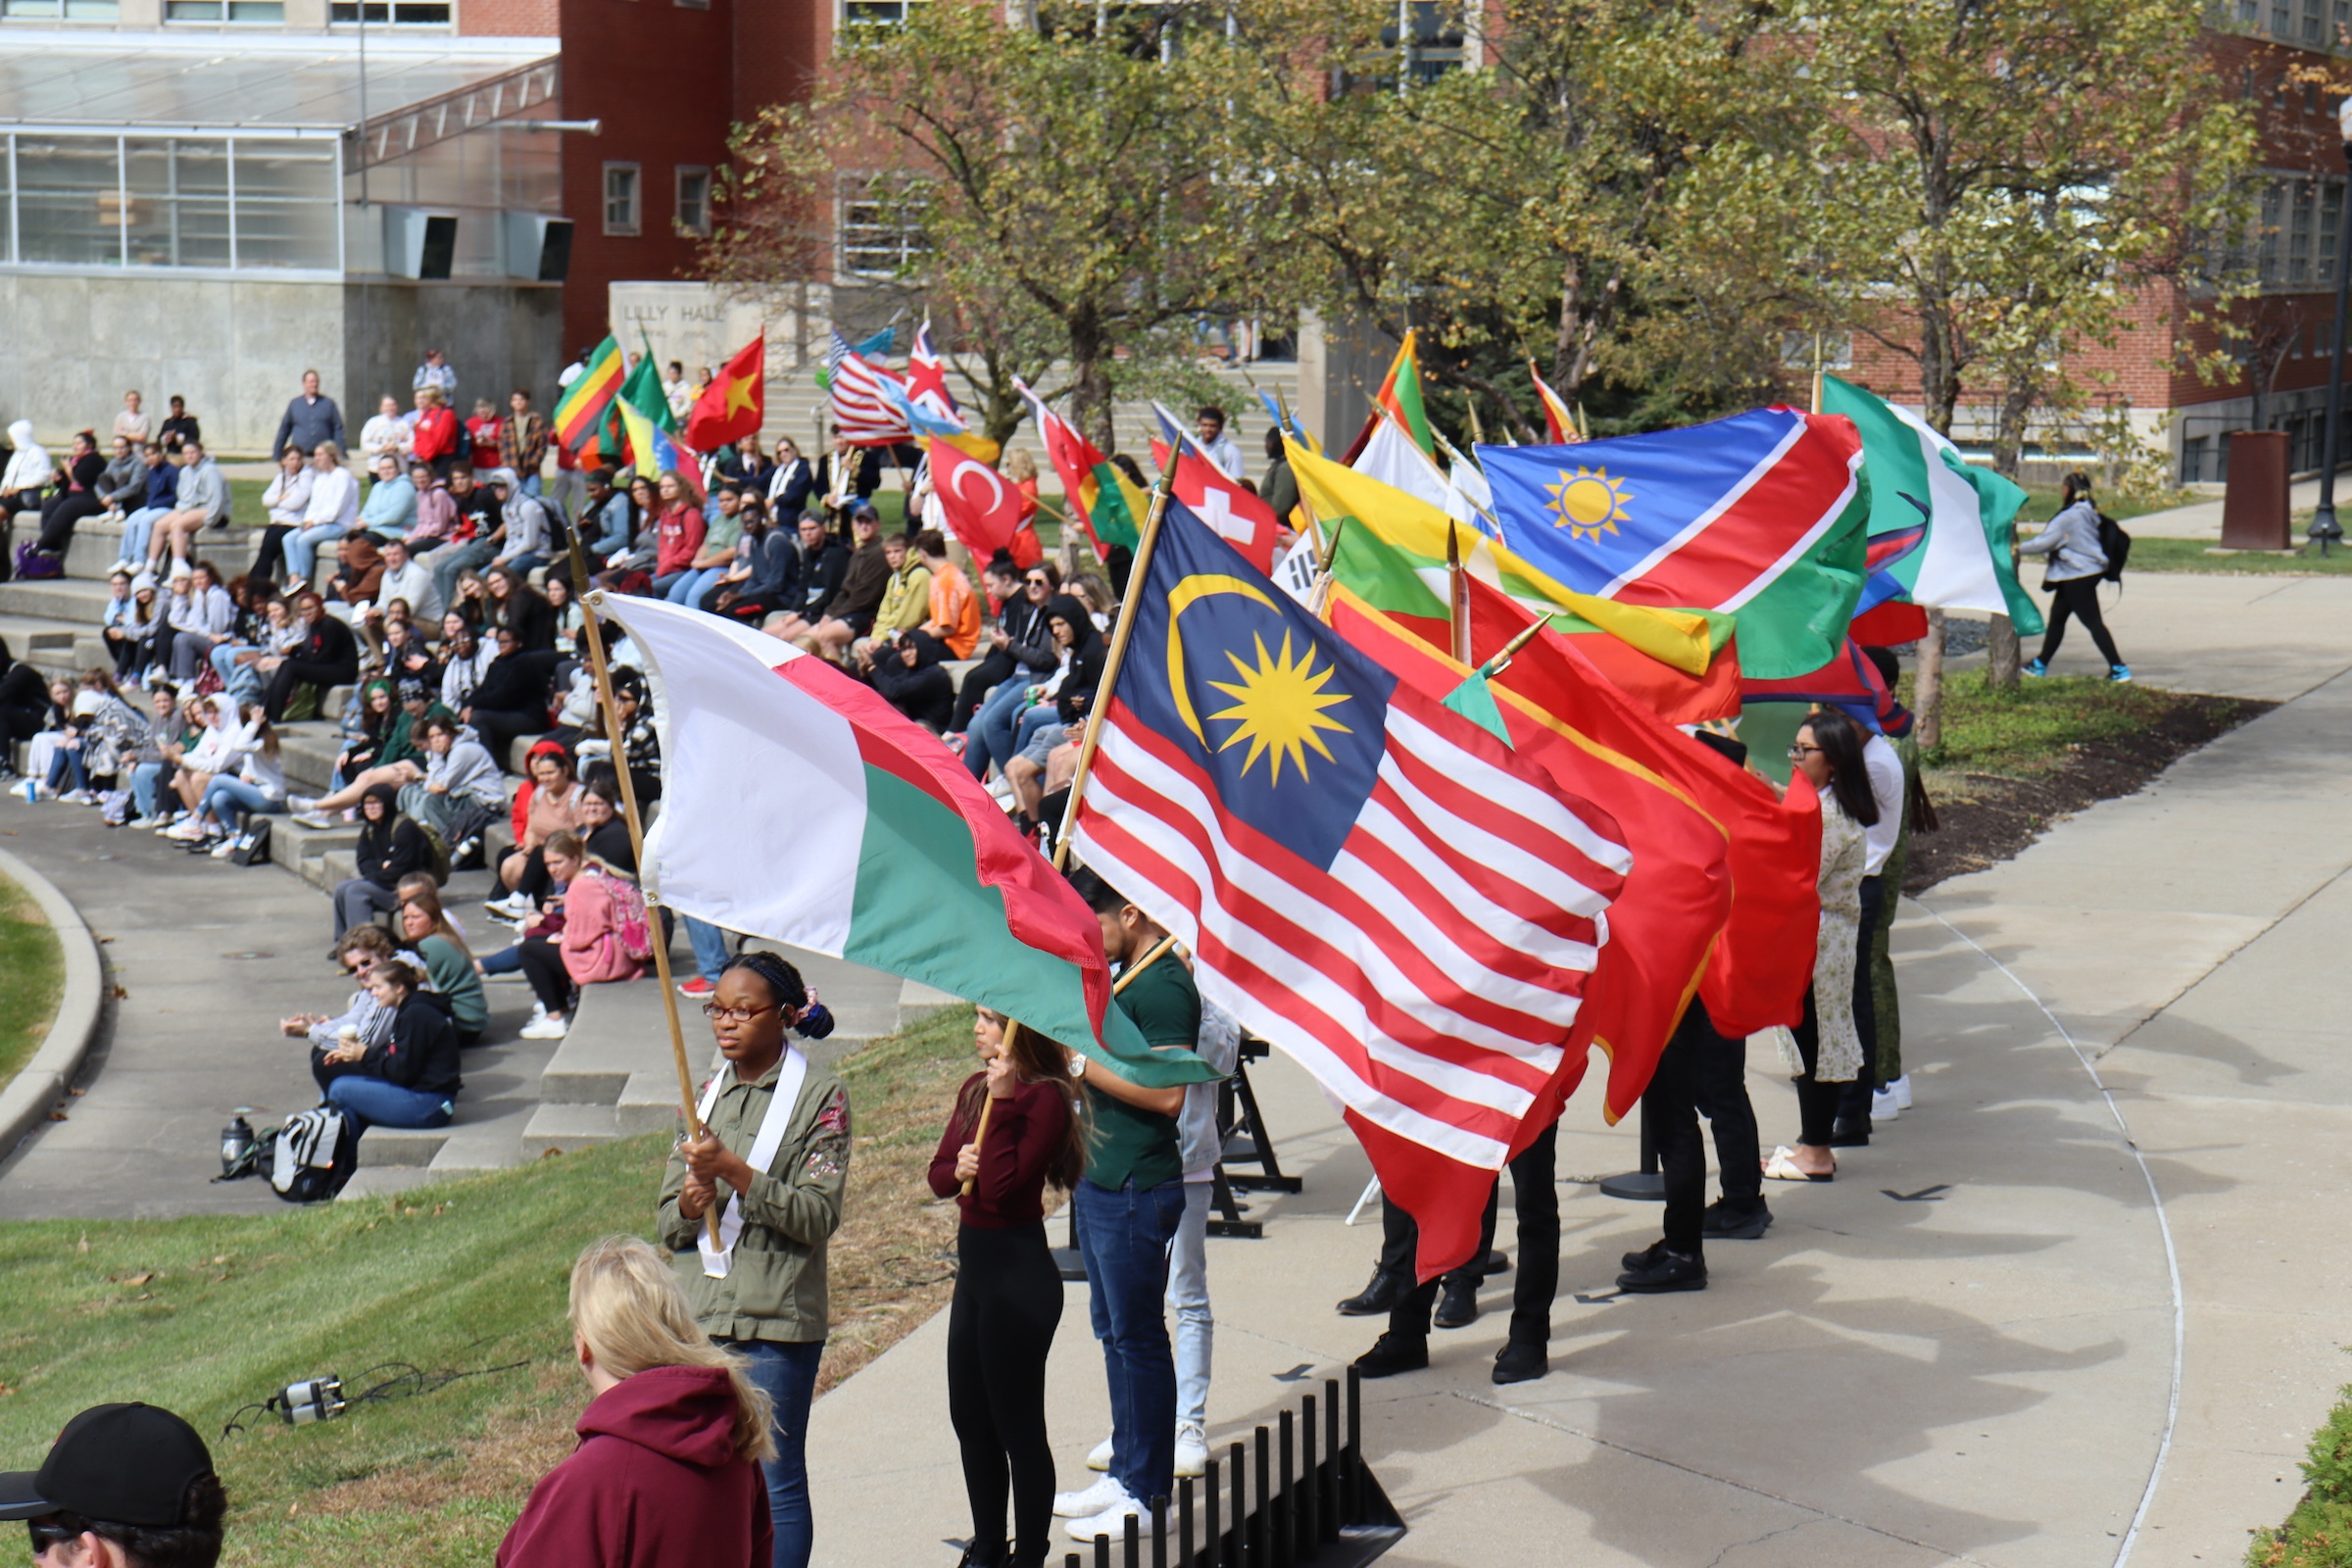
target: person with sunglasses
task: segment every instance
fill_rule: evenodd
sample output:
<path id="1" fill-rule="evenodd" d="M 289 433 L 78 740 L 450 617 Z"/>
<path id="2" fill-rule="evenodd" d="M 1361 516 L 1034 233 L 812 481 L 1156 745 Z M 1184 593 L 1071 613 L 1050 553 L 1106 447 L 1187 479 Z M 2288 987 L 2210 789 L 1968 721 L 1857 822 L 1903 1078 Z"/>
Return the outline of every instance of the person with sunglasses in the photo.
<path id="1" fill-rule="evenodd" d="M 66 1424 L 37 1471 L 0 1473 L 0 1520 L 25 1520 L 35 1568 L 215 1568 L 221 1551 L 227 1498 L 205 1444 L 190 1424 L 168 1410 L 142 1403 L 114 1403 L 87 1408 Z"/>
<path id="2" fill-rule="evenodd" d="M 806 1463 L 808 1418 L 829 1321 L 826 1248 L 841 1219 L 852 1142 L 850 1106 L 840 1080 L 789 1045 L 789 1033 L 821 1039 L 833 1024 L 789 961 L 761 950 L 729 959 L 705 1009 L 725 1063 L 705 1087 L 697 1103 L 702 1135 L 680 1140 L 668 1162 L 658 1206 L 659 1240 L 669 1249 L 697 1324 L 718 1344 L 738 1353 L 773 1405 L 775 1457 L 763 1461 L 774 1536 L 773 1568 L 807 1568 L 814 1540 Z M 718 1215 L 715 1243 L 705 1216 Z"/>
<path id="3" fill-rule="evenodd" d="M 1053 678 L 1063 654 L 1052 630 L 1049 610 L 1057 595 L 1058 573 L 1050 563 L 1041 563 L 1022 572 L 1019 591 L 1004 600 L 986 659 L 965 676 L 962 690 L 974 703 L 958 728 L 965 738 L 960 755 L 974 778 L 984 781 L 992 764 L 1001 769 L 1017 754 L 1015 729 L 1030 691 Z M 1005 672 L 991 675 L 990 662 L 1002 655 Z"/>

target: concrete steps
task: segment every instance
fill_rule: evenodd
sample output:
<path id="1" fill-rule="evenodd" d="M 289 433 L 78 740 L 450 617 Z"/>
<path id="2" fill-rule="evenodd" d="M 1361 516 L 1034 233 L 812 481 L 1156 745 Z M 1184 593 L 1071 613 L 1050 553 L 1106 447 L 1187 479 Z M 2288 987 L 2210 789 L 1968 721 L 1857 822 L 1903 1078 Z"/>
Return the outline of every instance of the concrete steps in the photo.
<path id="1" fill-rule="evenodd" d="M 534 1089 L 558 1043 L 515 1040 L 466 1049 L 461 1068 L 466 1083 L 450 1127 L 428 1130 L 372 1128 L 360 1139 L 359 1171 L 340 1196 L 358 1200 L 431 1182 L 513 1165 L 537 1155 L 522 1134 L 539 1106 Z"/>

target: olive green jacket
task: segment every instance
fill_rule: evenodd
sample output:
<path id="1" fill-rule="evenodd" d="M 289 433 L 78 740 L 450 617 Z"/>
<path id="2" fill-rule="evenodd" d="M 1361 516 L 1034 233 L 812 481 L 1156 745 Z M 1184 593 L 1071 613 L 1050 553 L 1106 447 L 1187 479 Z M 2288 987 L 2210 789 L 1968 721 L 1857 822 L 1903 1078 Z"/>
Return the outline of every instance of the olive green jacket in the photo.
<path id="1" fill-rule="evenodd" d="M 725 1279 L 708 1277 L 696 1244 L 704 1222 L 684 1218 L 677 1202 L 687 1175 L 683 1155 L 672 1152 L 657 1209 L 661 1242 L 673 1251 L 673 1263 L 698 1323 L 712 1338 L 796 1343 L 823 1342 L 828 1332 L 827 1247 L 841 1220 L 852 1139 L 847 1093 L 836 1078 L 811 1063 L 773 1162 L 740 1195 L 722 1184 L 720 1212 L 740 1201 L 745 1221 Z M 708 1117 L 709 1128 L 726 1148 L 748 1158 L 783 1069 L 782 1059 L 750 1085 L 734 1079 L 732 1066 L 721 1067 L 729 1082 Z"/>

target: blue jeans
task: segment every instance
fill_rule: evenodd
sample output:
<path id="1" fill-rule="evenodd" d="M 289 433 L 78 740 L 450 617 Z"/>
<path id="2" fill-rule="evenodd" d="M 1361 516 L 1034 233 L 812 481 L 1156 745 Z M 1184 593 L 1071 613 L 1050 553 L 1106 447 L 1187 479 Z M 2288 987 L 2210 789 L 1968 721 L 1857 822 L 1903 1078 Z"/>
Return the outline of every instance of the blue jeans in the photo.
<path id="1" fill-rule="evenodd" d="M 209 811 L 230 834 L 238 831 L 242 813 L 270 814 L 282 813 L 286 808 L 283 802 L 270 802 L 260 788 L 239 778 L 217 774 L 209 783 L 200 802 L 200 815 Z"/>
<path id="2" fill-rule="evenodd" d="M 519 972 L 521 968 L 520 946 L 516 944 L 490 954 L 482 955 L 478 960 L 481 971 L 486 975 L 494 975 Z"/>
<path id="3" fill-rule="evenodd" d="M 1213 1316 L 1206 1275 L 1205 1240 L 1214 1181 L 1184 1182 L 1184 1213 L 1172 1246 L 1166 1303 L 1174 1318 L 1174 1354 L 1177 1383 L 1177 1421 L 1205 1427 L 1205 1400 L 1211 1378 Z"/>
<path id="4" fill-rule="evenodd" d="M 1023 712 L 1017 725 L 1011 749 L 999 760 L 1001 767 L 1025 752 L 1039 732 L 1051 726 L 1061 726 L 1062 721 L 1055 704 L 1051 701 L 1045 701 Z"/>
<path id="5" fill-rule="evenodd" d="M 155 761 L 135 764 L 131 769 L 129 785 L 138 817 L 145 818 L 154 816 L 158 810 L 157 795 L 159 787 L 171 771 L 171 764 Z"/>
<path id="6" fill-rule="evenodd" d="M 455 579 L 463 570 L 479 568 L 494 559 L 498 547 L 484 540 L 477 540 L 444 547 L 432 551 L 429 559 L 434 586 L 434 597 L 444 606 L 455 605 Z"/>
<path id="7" fill-rule="evenodd" d="M 1112 1418 L 1113 1456 L 1109 1472 L 1139 1503 L 1172 1495 L 1177 1387 L 1171 1345 L 1164 1314 L 1171 1246 L 1186 1207 L 1184 1184 L 1178 1179 L 1138 1191 L 1131 1180 L 1114 1192 L 1082 1178 L 1072 1194 L 1079 1245 L 1090 1288 L 1091 1326 L 1103 1348 Z"/>
<path id="8" fill-rule="evenodd" d="M 694 956 L 697 973 L 704 979 L 715 985 L 729 956 L 723 931 L 717 927 L 689 915 L 682 917 Z"/>
<path id="9" fill-rule="evenodd" d="M 977 708 L 968 729 L 962 759 L 975 779 L 984 780 L 991 761 L 1001 766 L 1013 756 L 1014 726 L 1022 698 L 1029 684 L 1024 674 L 1017 674 L 995 687 Z"/>
<path id="10" fill-rule="evenodd" d="M 52 754 L 45 783 L 54 792 L 62 793 L 69 787 L 76 792 L 88 789 L 88 777 L 79 748 L 70 749 L 60 745 Z"/>
<path id="11" fill-rule="evenodd" d="M 121 558 L 136 566 L 144 564 L 150 537 L 156 520 L 169 514 L 170 508 L 140 508 L 128 514 L 125 519 Z"/>
<path id="12" fill-rule="evenodd" d="M 237 654 L 254 651 L 251 644 L 223 643 L 214 647 L 209 656 L 212 665 L 221 678 L 226 691 L 243 704 L 263 702 L 266 694 L 263 680 L 255 662 L 236 663 Z"/>
<path id="13" fill-rule="evenodd" d="M 436 1128 L 450 1124 L 455 1106 L 450 1097 L 407 1088 L 384 1079 L 354 1073 L 333 1079 L 326 1088 L 326 1099 L 354 1119 L 361 1133 L 373 1124 L 412 1129 Z"/>
<path id="14" fill-rule="evenodd" d="M 726 567 L 689 568 L 676 575 L 665 595 L 667 602 L 689 608 L 698 608 L 702 597 L 713 587 L 723 575 Z"/>
<path id="15" fill-rule="evenodd" d="M 318 549 L 320 544 L 342 538 L 349 530 L 339 523 L 331 522 L 306 526 L 289 533 L 282 543 L 289 577 L 297 577 L 312 581 Z"/>
<path id="16" fill-rule="evenodd" d="M 746 1359 L 749 1376 L 773 1401 L 776 1458 L 763 1462 L 774 1537 L 773 1568 L 807 1568 L 812 1552 L 813 1533 L 806 1464 L 806 1444 L 810 1406 L 824 1342 L 788 1343 L 719 1339 L 720 1344 Z"/>

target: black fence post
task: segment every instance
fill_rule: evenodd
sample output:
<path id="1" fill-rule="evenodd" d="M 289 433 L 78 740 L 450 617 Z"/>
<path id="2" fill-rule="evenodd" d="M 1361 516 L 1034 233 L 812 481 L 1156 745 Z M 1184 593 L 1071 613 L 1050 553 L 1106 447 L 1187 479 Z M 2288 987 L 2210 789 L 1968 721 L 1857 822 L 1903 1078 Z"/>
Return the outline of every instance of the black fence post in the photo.
<path id="1" fill-rule="evenodd" d="M 1299 1543 L 1300 1560 L 1311 1560 L 1318 1555 L 1322 1539 L 1320 1519 L 1322 1480 L 1318 1461 L 1317 1396 L 1309 1393 L 1302 1397 Z"/>
<path id="2" fill-rule="evenodd" d="M 1177 1560 L 1179 1568 L 1194 1568 L 1193 1547 L 1194 1498 L 1193 1478 L 1187 1477 L 1179 1479 L 1178 1501 L 1179 1528 Z"/>
<path id="3" fill-rule="evenodd" d="M 1247 1494 L 1247 1460 L 1245 1445 L 1238 1441 L 1230 1445 L 1229 1455 L 1231 1481 L 1232 1544 L 1226 1562 L 1229 1568 L 1256 1568 L 1249 1559 Z"/>
<path id="4" fill-rule="evenodd" d="M 1254 1521 L 1252 1568 L 1270 1568 L 1273 1563 L 1273 1507 L 1270 1469 L 1269 1429 L 1262 1424 L 1254 1428 L 1254 1480 L 1258 1505 Z"/>
<path id="5" fill-rule="evenodd" d="M 1123 1568 L 1141 1568 L 1140 1534 L 1140 1523 L 1138 1515 L 1131 1513 L 1123 1517 Z"/>
<path id="6" fill-rule="evenodd" d="M 1342 1483 L 1344 1459 L 1341 1439 L 1341 1388 L 1337 1379 L 1326 1379 L 1324 1403 L 1326 1467 L 1325 1486 L 1321 1498 L 1326 1540 L 1336 1541 L 1345 1523 Z"/>
<path id="7" fill-rule="evenodd" d="M 1363 1519 L 1364 1505 L 1362 1488 L 1360 1372 L 1351 1364 L 1347 1373 L 1348 1407 L 1346 1420 L 1348 1460 L 1345 1474 L 1346 1495 L 1345 1523 L 1357 1523 Z"/>
<path id="8" fill-rule="evenodd" d="M 1227 1561 L 1223 1550 L 1221 1519 L 1220 1464 L 1214 1456 L 1207 1458 L 1204 1467 L 1205 1540 L 1200 1568 L 1225 1568 Z"/>
<path id="9" fill-rule="evenodd" d="M 1167 1568 L 1167 1528 L 1169 1499 L 1163 1495 L 1155 1495 L 1151 1501 L 1152 1533 L 1152 1568 Z"/>
<path id="10" fill-rule="evenodd" d="M 1297 1492 L 1294 1477 L 1295 1440 L 1295 1416 L 1292 1410 L 1285 1408 L 1279 1412 L 1277 1461 L 1280 1477 L 1280 1498 L 1277 1556 L 1282 1568 L 1290 1568 L 1298 1561 Z"/>

